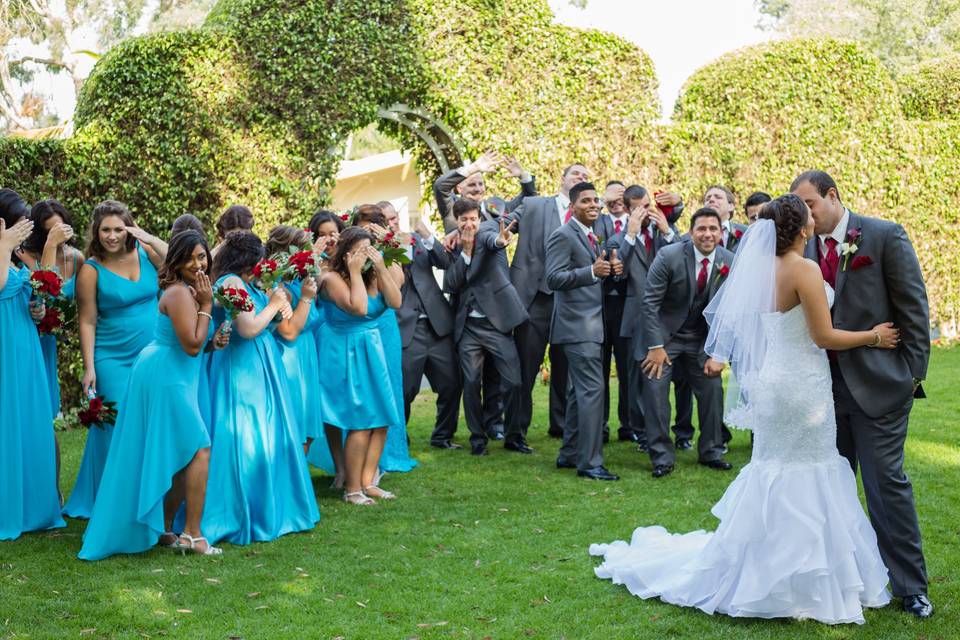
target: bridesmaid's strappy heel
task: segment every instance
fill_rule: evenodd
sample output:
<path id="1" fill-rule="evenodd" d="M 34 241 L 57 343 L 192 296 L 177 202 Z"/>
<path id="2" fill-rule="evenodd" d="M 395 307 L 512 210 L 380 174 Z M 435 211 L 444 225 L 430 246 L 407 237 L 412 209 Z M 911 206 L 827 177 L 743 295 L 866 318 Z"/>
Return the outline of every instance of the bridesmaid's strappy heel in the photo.
<path id="1" fill-rule="evenodd" d="M 158 541 L 158 545 L 165 548 L 178 548 L 179 544 L 179 536 L 175 532 L 169 531 L 164 531 L 161 535 Z M 169 543 L 164 543 L 162 539 L 166 536 L 169 536 L 173 538 L 173 542 Z"/>
<path id="2" fill-rule="evenodd" d="M 343 498 L 344 502 L 356 505 L 362 505 L 364 506 L 376 504 L 375 500 L 363 493 L 363 490 L 358 492 L 348 492 L 344 493 Z"/>
<path id="3" fill-rule="evenodd" d="M 375 498 L 380 499 L 391 500 L 396 499 L 397 496 L 391 492 L 385 490 L 374 484 L 363 488 L 364 493 L 369 495 Z M 370 490 L 373 489 L 379 493 L 371 493 Z"/>
<path id="4" fill-rule="evenodd" d="M 221 548 L 215 547 L 209 544 L 208 540 L 204 536 L 193 537 L 183 532 L 180 537 L 186 539 L 189 543 L 189 545 L 179 543 L 179 538 L 177 546 L 185 556 L 188 550 L 196 554 L 210 556 L 216 555 L 217 556 L 222 555 L 223 551 Z M 197 549 L 196 544 L 202 541 L 207 544 L 206 548 L 202 551 Z"/>

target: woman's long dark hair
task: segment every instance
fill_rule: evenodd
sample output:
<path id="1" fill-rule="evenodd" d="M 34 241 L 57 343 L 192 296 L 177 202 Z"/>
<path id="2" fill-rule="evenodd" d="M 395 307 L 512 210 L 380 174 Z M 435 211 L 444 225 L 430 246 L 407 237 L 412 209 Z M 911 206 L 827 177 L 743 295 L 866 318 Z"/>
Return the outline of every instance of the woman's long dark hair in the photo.
<path id="1" fill-rule="evenodd" d="M 347 263 L 347 255 L 357 243 L 365 239 L 373 243 L 374 239 L 373 235 L 362 227 L 354 226 L 345 229 L 341 235 L 330 265 L 332 270 L 338 273 L 345 281 L 349 282 L 350 278 L 349 269 Z M 373 282 L 376 276 L 375 270 L 371 268 L 362 272 L 364 284 L 368 286 Z"/>
<path id="2" fill-rule="evenodd" d="M 25 250 L 38 256 L 42 255 L 48 235 L 45 224 L 49 219 L 58 215 L 64 223 L 73 226 L 72 217 L 63 205 L 55 199 L 46 199 L 35 203 L 31 209 L 30 218 L 35 224 L 31 234 L 23 244 Z"/>
<path id="3" fill-rule="evenodd" d="M 325 210 L 320 210 L 312 216 L 308 225 L 315 238 L 319 237 L 320 231 L 320 227 L 327 222 L 332 222 L 337 228 L 337 233 L 342 233 L 344 229 L 344 224 L 342 219 L 337 215 L 332 212 Z"/>
<path id="4" fill-rule="evenodd" d="M 363 224 L 375 224 L 385 228 L 388 226 L 386 218 L 381 208 L 374 204 L 363 204 L 358 207 L 352 221 L 353 226 L 359 226 Z"/>
<path id="5" fill-rule="evenodd" d="M 120 202 L 112 200 L 106 200 L 97 205 L 94 210 L 89 230 L 89 235 L 85 253 L 85 257 L 94 257 L 102 261 L 106 253 L 99 239 L 99 232 L 102 222 L 106 217 L 117 216 L 128 226 L 134 226 L 134 221 L 132 215 L 126 205 Z M 137 243 L 136 239 L 128 232 L 124 248 L 126 252 L 134 251 Z"/>
<path id="6" fill-rule="evenodd" d="M 774 222 L 776 229 L 776 256 L 782 256 L 792 247 L 798 236 L 807 223 L 810 214 L 807 206 L 799 196 L 789 193 L 778 197 L 764 204 L 758 215 L 758 219 L 768 219 Z"/>
<path id="7" fill-rule="evenodd" d="M 159 289 L 164 290 L 181 280 L 180 269 L 192 259 L 192 255 L 197 245 L 201 245 L 207 256 L 208 270 L 212 260 L 206 238 L 196 230 L 186 230 L 178 233 L 170 241 L 167 254 L 163 264 L 158 272 Z"/>
<path id="8" fill-rule="evenodd" d="M 230 231 L 239 230 L 244 230 L 248 231 L 252 229 L 254 225 L 254 217 L 250 209 L 243 205 L 232 205 L 225 210 L 216 223 L 217 232 L 219 240 L 224 240 Z"/>
<path id="9" fill-rule="evenodd" d="M 272 256 L 278 253 L 289 251 L 292 245 L 301 249 L 310 248 L 309 240 L 306 233 L 303 229 L 286 225 L 278 225 L 272 229 L 264 246 L 264 256 Z"/>
<path id="10" fill-rule="evenodd" d="M 220 248 L 213 263 L 212 275 L 215 280 L 227 274 L 243 275 L 249 271 L 263 258 L 264 252 L 263 244 L 258 236 L 251 232 L 245 231 L 235 231 L 228 234 Z"/>

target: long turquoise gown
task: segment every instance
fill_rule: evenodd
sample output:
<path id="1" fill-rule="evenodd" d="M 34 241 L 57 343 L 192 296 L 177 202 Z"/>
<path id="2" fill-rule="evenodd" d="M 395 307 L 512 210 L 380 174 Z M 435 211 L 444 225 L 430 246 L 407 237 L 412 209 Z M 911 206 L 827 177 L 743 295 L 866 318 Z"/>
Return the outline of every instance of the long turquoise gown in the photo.
<path id="1" fill-rule="evenodd" d="M 48 385 L 50 392 L 53 416 L 57 417 L 61 410 L 61 397 L 58 373 L 57 336 L 51 334 L 40 335 L 41 348 L 46 368 Z M 76 258 L 74 254 L 74 262 L 73 273 L 70 279 L 64 281 L 61 291 L 61 295 L 71 302 L 75 299 L 76 270 L 77 271 Z"/>
<path id="2" fill-rule="evenodd" d="M 387 438 L 380 462 L 380 470 L 386 472 L 408 472 L 417 466 L 417 461 L 410 457 L 409 453 L 403 397 L 402 358 L 402 342 L 397 318 L 393 309 L 388 307 L 379 318 L 379 327 L 386 356 L 392 389 L 397 407 L 397 421 L 391 424 L 387 434 Z"/>
<path id="3" fill-rule="evenodd" d="M 173 476 L 189 464 L 198 450 L 211 445 L 198 400 L 198 391 L 202 357 L 188 355 L 182 347 L 169 317 L 160 312 L 156 322 L 154 339 L 140 354 L 132 368 L 127 392 L 119 406 L 117 423 L 104 470 L 101 483 L 78 557 L 85 560 L 99 560 L 118 553 L 140 553 L 153 547 L 164 530 L 164 497 L 171 487 Z M 214 335 L 211 325 L 208 339 Z"/>
<path id="4" fill-rule="evenodd" d="M 317 440 L 310 446 L 307 459 L 308 463 L 321 469 L 330 475 L 335 475 L 335 465 L 324 432 L 323 441 Z M 318 357 L 318 372 L 323 358 L 329 357 L 323 349 L 322 341 L 327 315 L 327 309 L 332 303 L 324 300 L 318 295 L 316 307 L 318 319 L 314 327 L 314 335 Z M 311 392 L 320 398 L 322 414 L 322 395 L 336 391 L 321 375 Z"/>
<path id="5" fill-rule="evenodd" d="M 0 540 L 16 539 L 23 532 L 66 526 L 61 516 L 56 481 L 55 449 L 50 396 L 46 381 L 46 372 L 36 327 L 29 314 L 31 288 L 29 282 L 30 270 L 10 267 L 6 284 L 0 292 L 0 421 Z"/>
<path id="6" fill-rule="evenodd" d="M 229 346 L 214 353 L 210 370 L 213 432 L 207 495 L 203 521 L 204 533 L 211 543 L 224 539 L 235 544 L 272 540 L 287 533 L 312 529 L 320 517 L 303 449 L 299 430 L 278 345 L 270 326 L 252 339 L 244 339 L 234 325 Z M 262 311 L 269 301 L 267 294 L 249 285 L 244 285 L 254 304 L 254 314 Z M 216 306 L 214 315 L 218 327 L 225 317 L 223 309 Z M 227 278 L 236 277 L 229 274 L 219 279 L 215 286 L 220 286 Z"/>
<path id="7" fill-rule="evenodd" d="M 93 257 L 86 261 L 98 271 L 97 288 L 98 315 L 96 329 L 94 360 L 97 393 L 108 401 L 117 402 L 118 413 L 122 408 L 121 402 L 126 392 L 132 366 L 141 352 L 153 339 L 158 313 L 158 288 L 157 272 L 142 248 L 138 246 L 140 276 L 137 281 L 131 281 L 105 268 Z M 63 511 L 68 517 L 88 518 L 91 514 L 110 446 L 114 426 L 104 425 L 103 429 L 96 426 L 89 428 L 83 456 L 75 485 Z"/>
<path id="8" fill-rule="evenodd" d="M 281 354 L 286 376 L 286 383 L 289 390 L 300 433 L 301 442 L 324 437 L 320 395 L 317 391 L 319 376 L 318 352 L 315 334 L 316 325 L 320 323 L 320 313 L 315 303 L 311 308 L 306 322 L 299 336 L 292 342 L 286 340 L 277 334 L 276 338 Z M 301 298 L 302 282 L 296 280 L 286 285 L 292 297 L 291 305 L 295 310 Z"/>

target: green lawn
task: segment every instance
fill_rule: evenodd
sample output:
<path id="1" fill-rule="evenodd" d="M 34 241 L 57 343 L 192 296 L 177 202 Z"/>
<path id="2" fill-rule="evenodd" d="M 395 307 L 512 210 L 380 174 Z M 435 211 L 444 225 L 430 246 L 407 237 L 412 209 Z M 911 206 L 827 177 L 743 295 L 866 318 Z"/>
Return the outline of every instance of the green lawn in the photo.
<path id="1" fill-rule="evenodd" d="M 367 509 L 343 504 L 321 476 L 315 478 L 322 519 L 316 530 L 246 547 L 225 546 L 223 559 L 183 557 L 165 549 L 88 564 L 75 559 L 85 523 L 72 520 L 66 529 L 0 543 L 0 638 L 421 638 L 884 638 L 944 639 L 960 637 L 958 566 L 960 562 L 960 437 L 958 433 L 960 349 L 935 351 L 927 387 L 928 398 L 915 406 L 907 450 L 907 467 L 914 484 L 936 613 L 932 621 L 918 622 L 899 611 L 899 601 L 880 611 L 868 611 L 866 626 L 830 627 L 811 622 L 736 620 L 634 598 L 622 587 L 594 578 L 588 543 L 627 538 L 635 526 L 658 523 L 677 531 L 716 527 L 709 510 L 735 475 L 697 466 L 694 452 L 681 452 L 676 473 L 660 481 L 651 479 L 649 459 L 626 444 L 612 443 L 605 449 L 609 467 L 623 476 L 621 483 L 590 482 L 553 468 L 558 442 L 545 436 L 545 388 L 539 388 L 538 412 L 529 439 L 537 454 L 523 457 L 493 445 L 490 456 L 477 460 L 464 451 L 440 451 L 427 447 L 433 398 L 427 394 L 418 401 L 412 425 L 413 449 L 422 466 L 412 474 L 388 476 L 384 486 L 399 493 L 400 500 Z M 84 434 L 72 431 L 62 435 L 65 489 L 69 489 L 78 466 Z M 728 457 L 739 469 L 750 459 L 749 437 L 738 432 Z M 463 425 L 458 440 L 467 441 Z"/>

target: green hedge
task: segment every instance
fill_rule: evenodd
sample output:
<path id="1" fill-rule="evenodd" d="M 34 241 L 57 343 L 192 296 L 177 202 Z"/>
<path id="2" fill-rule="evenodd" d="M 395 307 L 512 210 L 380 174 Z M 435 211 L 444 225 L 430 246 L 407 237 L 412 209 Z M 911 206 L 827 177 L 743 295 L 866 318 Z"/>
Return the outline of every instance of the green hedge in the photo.
<path id="1" fill-rule="evenodd" d="M 901 94 L 904 113 L 907 118 L 932 121 L 949 120 L 960 120 L 960 55 L 954 55 L 947 58 L 928 61 L 919 65 L 910 72 L 903 74 L 901 80 Z"/>

